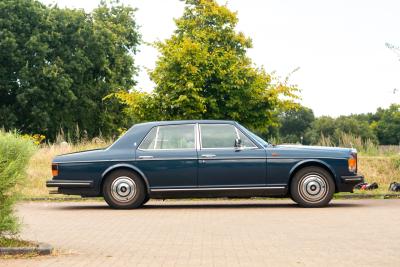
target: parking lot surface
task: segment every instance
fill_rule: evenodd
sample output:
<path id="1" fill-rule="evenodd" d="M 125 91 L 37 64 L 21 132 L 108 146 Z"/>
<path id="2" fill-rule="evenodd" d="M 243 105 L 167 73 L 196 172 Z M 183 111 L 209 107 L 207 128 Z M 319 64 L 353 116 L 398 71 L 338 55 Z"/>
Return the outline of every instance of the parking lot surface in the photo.
<path id="1" fill-rule="evenodd" d="M 195 266 L 399 266 L 400 238 L 400 200 L 335 200 L 328 208 L 308 209 L 300 208 L 289 200 L 256 200 L 170 200 L 164 201 L 152 200 L 142 208 L 137 210 L 112 210 L 103 202 L 28 202 L 18 205 L 18 213 L 24 224 L 21 236 L 25 239 L 49 243 L 56 248 L 55 255 L 30 258 L 10 259 L 0 259 L 0 266 Z"/>

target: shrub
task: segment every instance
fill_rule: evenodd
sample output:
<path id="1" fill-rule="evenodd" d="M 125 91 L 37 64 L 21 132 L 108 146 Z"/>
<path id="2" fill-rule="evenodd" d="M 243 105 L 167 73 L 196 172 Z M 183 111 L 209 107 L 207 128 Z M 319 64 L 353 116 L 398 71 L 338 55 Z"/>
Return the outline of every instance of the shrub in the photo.
<path id="1" fill-rule="evenodd" d="M 22 183 L 26 175 L 25 171 L 28 165 L 28 162 L 35 149 L 35 146 L 31 139 L 24 138 L 15 133 L 8 133 L 0 131 L 0 236 L 18 233 L 19 225 L 18 221 L 13 212 L 13 207 L 18 197 L 16 187 L 23 184 Z"/>

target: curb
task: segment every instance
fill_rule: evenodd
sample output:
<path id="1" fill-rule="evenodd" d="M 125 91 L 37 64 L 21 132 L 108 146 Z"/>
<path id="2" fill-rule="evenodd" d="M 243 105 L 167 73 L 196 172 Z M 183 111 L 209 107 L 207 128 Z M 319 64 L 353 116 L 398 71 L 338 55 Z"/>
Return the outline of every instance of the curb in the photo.
<path id="1" fill-rule="evenodd" d="M 22 198 L 19 200 L 24 201 L 48 201 L 52 200 L 57 201 L 83 201 L 92 200 L 96 198 L 87 198 L 81 197 L 83 198 L 78 198 L 60 197 L 35 197 L 31 198 Z"/>
<path id="2" fill-rule="evenodd" d="M 50 245 L 45 243 L 37 243 L 39 244 L 35 247 L 0 247 L 0 255 L 16 255 L 27 254 L 36 253 L 40 255 L 49 255 L 52 253 L 53 249 L 54 248 Z"/>
<path id="3" fill-rule="evenodd" d="M 400 194 L 354 194 L 350 195 L 343 195 L 334 197 L 334 199 L 400 199 Z"/>
<path id="4" fill-rule="evenodd" d="M 334 199 L 400 199 L 400 194 L 352 194 L 350 195 L 340 195 L 334 196 L 333 200 Z M 100 201 L 102 199 L 96 199 L 96 197 L 92 198 L 84 197 L 78 198 L 58 197 L 36 197 L 31 198 L 23 198 L 20 200 L 25 201 L 94 201 L 98 200 Z"/>

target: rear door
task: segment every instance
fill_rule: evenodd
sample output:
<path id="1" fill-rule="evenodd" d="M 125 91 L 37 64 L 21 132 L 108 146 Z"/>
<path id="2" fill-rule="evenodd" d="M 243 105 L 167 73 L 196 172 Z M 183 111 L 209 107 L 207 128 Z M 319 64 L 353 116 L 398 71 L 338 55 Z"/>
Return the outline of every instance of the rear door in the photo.
<path id="1" fill-rule="evenodd" d="M 180 124 L 178 125 L 172 125 L 158 126 L 151 129 L 139 146 L 136 152 L 136 163 L 140 170 L 144 172 L 152 188 L 166 188 L 189 187 L 193 187 L 197 186 L 197 169 L 196 132 L 196 124 Z"/>
<path id="2" fill-rule="evenodd" d="M 244 134 L 232 124 L 199 124 L 200 142 L 199 159 L 198 182 L 200 187 L 226 187 L 249 186 L 262 186 L 266 184 L 266 153 L 264 149 L 259 147 L 251 141 L 251 139 Z M 235 147 L 235 139 L 240 139 L 242 144 L 240 148 Z"/>

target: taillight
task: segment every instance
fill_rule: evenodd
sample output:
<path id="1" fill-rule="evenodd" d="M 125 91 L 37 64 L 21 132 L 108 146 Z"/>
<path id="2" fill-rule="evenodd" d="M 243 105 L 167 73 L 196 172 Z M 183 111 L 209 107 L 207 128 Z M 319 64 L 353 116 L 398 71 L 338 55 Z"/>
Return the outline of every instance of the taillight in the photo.
<path id="1" fill-rule="evenodd" d="M 58 176 L 59 173 L 58 168 L 58 164 L 54 164 L 53 162 L 52 167 L 52 173 L 53 177 Z"/>
<path id="2" fill-rule="evenodd" d="M 356 173 L 357 171 L 357 154 L 356 152 L 352 152 L 350 155 L 350 158 L 348 160 L 348 168 L 350 172 Z"/>

